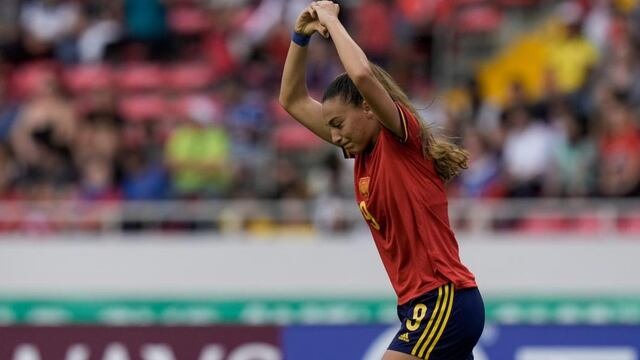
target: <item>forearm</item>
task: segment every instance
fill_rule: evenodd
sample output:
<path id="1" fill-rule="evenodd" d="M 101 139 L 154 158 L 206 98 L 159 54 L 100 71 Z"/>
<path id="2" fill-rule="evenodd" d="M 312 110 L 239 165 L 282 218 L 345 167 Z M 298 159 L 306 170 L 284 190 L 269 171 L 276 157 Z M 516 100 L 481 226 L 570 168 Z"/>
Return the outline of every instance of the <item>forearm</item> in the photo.
<path id="1" fill-rule="evenodd" d="M 389 92 L 376 74 L 376 69 L 371 64 L 363 51 L 351 37 L 343 26 L 335 16 L 325 21 L 324 26 L 328 29 L 340 59 L 349 77 L 365 100 L 369 107 L 377 116 L 380 123 L 401 139 L 405 137 L 404 129 L 397 109 Z"/>
<path id="2" fill-rule="evenodd" d="M 292 41 L 286 58 L 281 83 L 279 99 L 281 104 L 286 108 L 296 101 L 298 99 L 306 98 L 309 96 L 306 84 L 306 73 L 307 51 L 307 47 L 301 47 Z"/>
<path id="3" fill-rule="evenodd" d="M 292 117 L 320 137 L 326 141 L 331 142 L 331 137 L 328 128 L 324 124 L 322 118 L 322 105 L 310 97 L 306 85 L 306 71 L 307 49 L 292 42 L 286 59 L 283 73 L 279 99 L 281 105 Z"/>
<path id="4" fill-rule="evenodd" d="M 355 82 L 372 74 L 368 59 L 363 51 L 351 37 L 347 31 L 337 18 L 330 21 L 328 21 L 325 25 L 330 34 L 339 57 L 349 77 Z"/>

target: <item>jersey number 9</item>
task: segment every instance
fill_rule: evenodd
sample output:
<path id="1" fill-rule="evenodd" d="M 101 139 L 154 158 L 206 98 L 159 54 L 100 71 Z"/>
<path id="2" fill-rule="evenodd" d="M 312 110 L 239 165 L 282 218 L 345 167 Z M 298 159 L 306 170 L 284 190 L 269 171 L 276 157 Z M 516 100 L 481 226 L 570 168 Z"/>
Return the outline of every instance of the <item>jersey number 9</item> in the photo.
<path id="1" fill-rule="evenodd" d="M 379 230 L 380 230 L 380 226 L 376 220 L 371 214 L 368 210 L 365 202 L 364 200 L 360 202 L 359 207 L 362 214 L 365 220 L 370 223 L 370 224 L 374 229 Z"/>
<path id="2" fill-rule="evenodd" d="M 413 312 L 413 320 L 409 319 L 406 320 L 406 328 L 410 331 L 414 331 L 418 329 L 420 327 L 421 321 L 426 316 L 427 310 L 427 306 L 423 304 L 418 304 L 414 307 Z"/>

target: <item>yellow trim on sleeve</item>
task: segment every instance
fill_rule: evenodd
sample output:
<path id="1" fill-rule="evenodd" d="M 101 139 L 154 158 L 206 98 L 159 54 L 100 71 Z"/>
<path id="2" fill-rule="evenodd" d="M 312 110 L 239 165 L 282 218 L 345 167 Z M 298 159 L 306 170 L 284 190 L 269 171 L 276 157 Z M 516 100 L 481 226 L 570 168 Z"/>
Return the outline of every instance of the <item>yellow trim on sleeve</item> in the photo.
<path id="1" fill-rule="evenodd" d="M 408 139 L 409 134 L 408 133 L 407 120 L 403 110 L 400 104 L 396 104 L 396 106 L 400 114 L 401 120 L 403 127 L 404 133 L 404 137 L 402 140 L 403 143 L 407 141 Z"/>

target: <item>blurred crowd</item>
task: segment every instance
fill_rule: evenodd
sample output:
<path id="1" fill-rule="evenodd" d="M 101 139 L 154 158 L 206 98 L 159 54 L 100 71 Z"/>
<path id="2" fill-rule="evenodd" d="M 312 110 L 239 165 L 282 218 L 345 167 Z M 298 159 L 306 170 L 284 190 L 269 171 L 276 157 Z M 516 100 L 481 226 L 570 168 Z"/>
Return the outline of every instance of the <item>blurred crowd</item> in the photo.
<path id="1" fill-rule="evenodd" d="M 480 97 L 477 83 L 470 81 L 466 88 L 469 101 L 446 119 L 445 127 L 462 139 L 462 144 L 470 151 L 472 159 L 470 168 L 462 177 L 458 187 L 460 196 L 483 197 L 631 197 L 640 195 L 640 69 L 640 9 L 634 1 L 590 1 L 586 2 L 558 2 L 553 13 L 558 19 L 558 27 L 545 45 L 544 64 L 537 96 L 531 96 L 531 87 L 516 76 L 510 82 L 503 101 L 498 105 Z"/>
<path id="2" fill-rule="evenodd" d="M 0 199 L 6 200 L 97 200 L 345 198 L 352 197 L 350 162 L 340 160 L 341 153 L 296 124 L 277 104 L 280 76 L 296 15 L 309 3 L 304 0 L 3 0 L 0 11 Z M 434 28 L 445 25 L 458 6 L 480 6 L 502 11 L 508 6 L 537 6 L 538 1 L 363 0 L 343 2 L 341 18 L 370 58 L 388 69 L 436 130 L 462 144 L 471 154 L 470 168 L 449 187 L 453 197 L 624 197 L 640 195 L 640 29 L 640 10 L 635 1 L 567 1 L 556 4 L 563 35 L 551 45 L 541 95 L 531 96 L 518 78 L 512 79 L 507 98 L 498 102 L 483 94 L 482 84 L 472 76 L 462 84 L 450 84 L 443 90 L 433 82 Z M 308 77 L 310 91 L 317 96 L 342 69 L 330 43 L 316 36 L 310 46 Z"/>

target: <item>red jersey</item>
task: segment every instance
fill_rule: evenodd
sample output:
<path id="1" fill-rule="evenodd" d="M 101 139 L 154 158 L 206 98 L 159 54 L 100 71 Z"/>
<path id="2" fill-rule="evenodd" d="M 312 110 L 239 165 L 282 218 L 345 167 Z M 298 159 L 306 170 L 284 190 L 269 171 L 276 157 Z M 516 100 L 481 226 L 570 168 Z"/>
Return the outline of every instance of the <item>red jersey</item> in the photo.
<path id="1" fill-rule="evenodd" d="M 370 152 L 356 154 L 354 171 L 356 198 L 362 213 L 369 226 L 385 268 L 401 304 L 450 282 L 460 289 L 476 286 L 474 275 L 460 262 L 458 245 L 448 220 L 448 205 L 443 182 L 436 172 L 433 160 L 423 157 L 419 121 L 402 105 L 397 105 L 405 131 L 405 139 L 401 139 L 383 126 Z"/>

